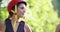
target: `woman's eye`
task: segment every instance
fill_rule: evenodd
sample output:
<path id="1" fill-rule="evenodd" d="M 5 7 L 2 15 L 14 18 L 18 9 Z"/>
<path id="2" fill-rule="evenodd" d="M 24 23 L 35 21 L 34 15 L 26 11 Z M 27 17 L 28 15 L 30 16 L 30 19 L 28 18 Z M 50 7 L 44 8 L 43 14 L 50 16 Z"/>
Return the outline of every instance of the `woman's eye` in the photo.
<path id="1" fill-rule="evenodd" d="M 21 7 L 21 9 L 24 9 L 24 7 Z"/>

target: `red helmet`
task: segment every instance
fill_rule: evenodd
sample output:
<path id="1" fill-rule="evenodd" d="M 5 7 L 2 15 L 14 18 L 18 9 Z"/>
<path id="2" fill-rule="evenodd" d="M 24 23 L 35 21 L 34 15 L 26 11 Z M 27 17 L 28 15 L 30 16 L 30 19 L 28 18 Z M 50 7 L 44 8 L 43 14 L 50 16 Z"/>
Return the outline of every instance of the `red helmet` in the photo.
<path id="1" fill-rule="evenodd" d="M 9 2 L 7 9 L 8 7 L 8 12 L 11 12 L 13 6 L 15 6 L 18 2 L 22 2 L 26 3 L 27 6 L 27 3 L 23 0 L 12 0 L 11 2 L 10 0 L 10 4 Z"/>

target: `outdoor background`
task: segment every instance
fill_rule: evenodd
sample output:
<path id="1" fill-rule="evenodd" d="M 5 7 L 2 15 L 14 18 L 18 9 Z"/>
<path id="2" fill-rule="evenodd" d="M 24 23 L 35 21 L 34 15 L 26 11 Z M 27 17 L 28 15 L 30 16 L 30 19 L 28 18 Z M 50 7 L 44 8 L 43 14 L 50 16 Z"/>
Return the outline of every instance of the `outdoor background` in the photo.
<path id="1" fill-rule="evenodd" d="M 56 27 L 60 22 L 60 0 L 26 0 L 28 3 L 26 15 L 26 19 L 24 20 L 28 20 L 26 22 L 30 27 L 32 31 L 33 32 L 55 32 L 56 28 Z M 8 2 L 9 4 L 9 0 L 0 0 L 0 21 L 4 21 L 8 16 L 7 7 Z"/>

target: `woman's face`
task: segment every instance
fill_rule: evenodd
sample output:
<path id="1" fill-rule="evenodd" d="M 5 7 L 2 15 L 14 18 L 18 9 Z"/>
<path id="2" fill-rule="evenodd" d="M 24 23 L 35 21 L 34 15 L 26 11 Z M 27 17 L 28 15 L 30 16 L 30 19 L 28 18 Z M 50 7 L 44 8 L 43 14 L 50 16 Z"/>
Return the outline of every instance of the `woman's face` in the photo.
<path id="1" fill-rule="evenodd" d="M 25 4 L 21 4 L 19 5 L 17 11 L 18 9 L 17 14 L 18 17 L 23 17 L 25 12 L 26 8 Z"/>

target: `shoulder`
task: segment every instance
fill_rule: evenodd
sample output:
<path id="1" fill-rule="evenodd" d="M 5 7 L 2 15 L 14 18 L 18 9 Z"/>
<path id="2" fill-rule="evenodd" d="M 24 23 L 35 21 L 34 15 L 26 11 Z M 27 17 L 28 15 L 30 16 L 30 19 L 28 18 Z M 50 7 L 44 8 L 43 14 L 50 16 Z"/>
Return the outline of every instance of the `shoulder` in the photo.
<path id="1" fill-rule="evenodd" d="M 26 31 L 27 32 L 32 32 L 30 26 L 27 24 L 26 23 L 24 27 Z"/>
<path id="2" fill-rule="evenodd" d="M 60 29 L 60 24 L 58 24 L 57 27 L 57 29 Z"/>
<path id="3" fill-rule="evenodd" d="M 60 32 L 60 24 L 58 24 L 56 28 L 56 32 Z"/>

